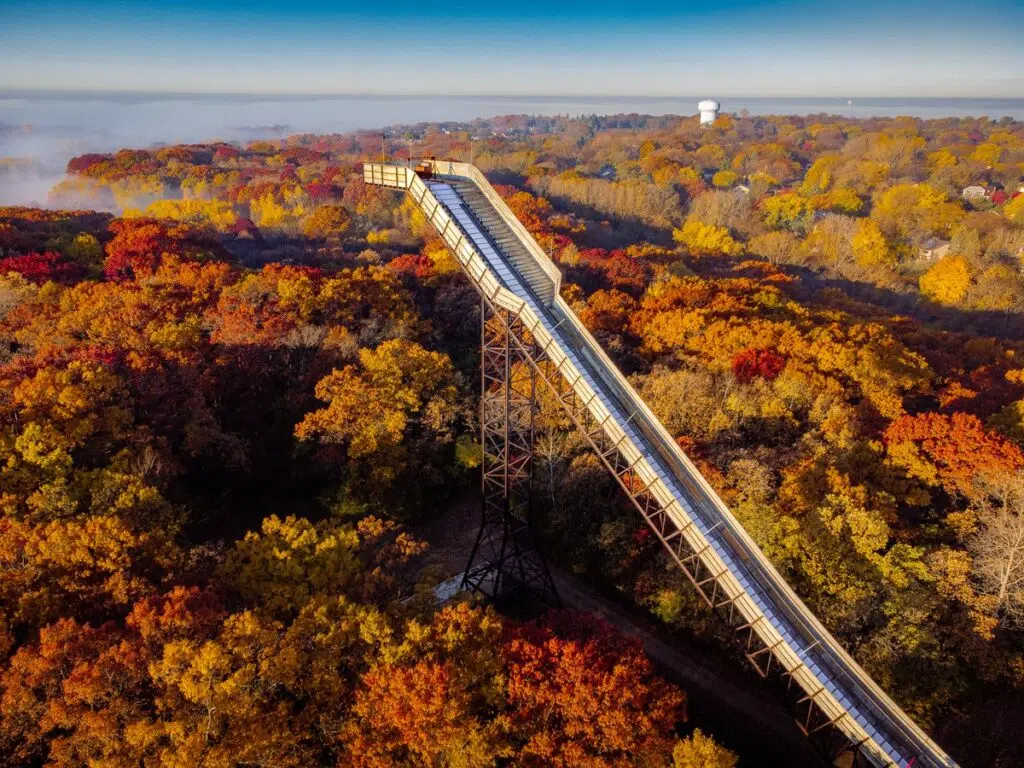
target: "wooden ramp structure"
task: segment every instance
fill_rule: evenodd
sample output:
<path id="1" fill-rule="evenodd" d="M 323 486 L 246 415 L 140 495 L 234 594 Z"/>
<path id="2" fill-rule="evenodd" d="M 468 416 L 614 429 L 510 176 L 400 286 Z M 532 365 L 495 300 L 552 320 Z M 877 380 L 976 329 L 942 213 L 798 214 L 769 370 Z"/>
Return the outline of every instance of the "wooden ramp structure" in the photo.
<path id="1" fill-rule="evenodd" d="M 802 602 L 561 297 L 561 273 L 476 167 L 462 162 L 424 160 L 416 168 L 370 163 L 364 165 L 365 182 L 406 191 L 450 249 L 482 298 L 482 357 L 483 523 L 464 586 L 495 596 L 523 586 L 557 597 L 543 561 L 529 543 L 529 490 L 536 386 L 548 386 L 702 599 L 735 630 L 748 660 L 763 676 L 781 676 L 797 710 L 800 728 L 815 739 L 833 765 L 930 768 L 955 768 L 956 763 L 874 682 Z"/>

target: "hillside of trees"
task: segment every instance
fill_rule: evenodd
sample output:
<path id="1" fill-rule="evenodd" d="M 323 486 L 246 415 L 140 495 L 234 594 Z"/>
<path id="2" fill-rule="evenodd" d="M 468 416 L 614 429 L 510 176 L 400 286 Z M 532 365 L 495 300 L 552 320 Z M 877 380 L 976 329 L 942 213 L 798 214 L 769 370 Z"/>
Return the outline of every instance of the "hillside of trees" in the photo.
<path id="1" fill-rule="evenodd" d="M 0 208 L 0 750 L 21 765 L 574 765 L 733 766 L 737 757 L 686 723 L 685 694 L 660 676 L 636 645 L 590 617 L 562 612 L 521 622 L 474 603 L 437 607 L 417 530 L 477 481 L 478 298 L 410 201 L 362 182 L 360 162 L 380 158 L 379 132 L 250 143 L 178 146 L 75 157 L 50 197 L 54 210 Z M 472 123 L 407 125 L 388 132 L 387 155 L 473 158 L 565 274 L 563 293 L 794 588 L 877 681 L 965 766 L 1013 766 L 1024 745 L 1017 723 L 1024 703 L 1024 124 L 1008 121 L 724 116 L 710 129 L 689 118 L 623 115 L 577 119 L 510 116 Z M 723 648 L 729 633 L 708 614 L 561 412 L 543 403 L 535 468 L 541 542 L 562 567 L 640 607 L 668 630 Z"/>

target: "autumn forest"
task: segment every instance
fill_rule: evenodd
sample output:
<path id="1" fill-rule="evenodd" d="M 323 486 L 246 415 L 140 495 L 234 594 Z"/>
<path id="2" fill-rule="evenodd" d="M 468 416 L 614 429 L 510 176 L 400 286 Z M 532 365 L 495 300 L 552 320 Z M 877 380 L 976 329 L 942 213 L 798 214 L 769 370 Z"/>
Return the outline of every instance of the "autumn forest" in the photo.
<path id="1" fill-rule="evenodd" d="M 430 558 L 430 532 L 479 489 L 479 297 L 412 201 L 364 182 L 360 164 L 382 156 L 379 131 L 229 144 L 180 145 L 75 156 L 44 208 L 0 207 L 0 754 L 3 765 L 101 768 L 211 766 L 549 766 L 719 768 L 758 763 L 728 733 L 695 729 L 685 689 L 645 656 L 640 642 L 592 615 L 566 609 L 521 617 L 463 596 L 439 605 L 433 589 L 447 577 Z M 722 116 L 709 128 L 690 118 L 632 115 L 578 118 L 514 116 L 389 128 L 382 150 L 391 163 L 422 156 L 473 160 L 563 272 L 563 295 L 786 579 L 864 668 L 963 766 L 1019 765 L 1024 707 L 1024 124 L 1012 120 Z M 668 635 L 704 645 L 741 667 L 729 630 L 708 612 L 567 418 L 542 397 L 534 472 L 539 544 L 557 567 L 635 609 Z"/>

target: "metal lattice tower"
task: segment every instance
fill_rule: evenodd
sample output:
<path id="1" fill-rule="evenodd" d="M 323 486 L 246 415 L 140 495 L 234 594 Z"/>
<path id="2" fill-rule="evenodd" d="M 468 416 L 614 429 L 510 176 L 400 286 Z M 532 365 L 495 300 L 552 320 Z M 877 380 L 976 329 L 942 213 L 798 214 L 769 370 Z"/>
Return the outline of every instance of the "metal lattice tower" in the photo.
<path id="1" fill-rule="evenodd" d="M 506 310 L 492 308 L 487 301 L 481 300 L 481 388 L 480 411 L 482 458 L 482 508 L 481 525 L 462 580 L 462 588 L 499 600 L 523 591 L 539 596 L 547 603 L 557 605 L 559 601 L 556 589 L 543 556 L 535 545 L 532 528 L 532 474 L 536 409 L 536 370 L 533 362 L 531 337 L 518 318 Z"/>

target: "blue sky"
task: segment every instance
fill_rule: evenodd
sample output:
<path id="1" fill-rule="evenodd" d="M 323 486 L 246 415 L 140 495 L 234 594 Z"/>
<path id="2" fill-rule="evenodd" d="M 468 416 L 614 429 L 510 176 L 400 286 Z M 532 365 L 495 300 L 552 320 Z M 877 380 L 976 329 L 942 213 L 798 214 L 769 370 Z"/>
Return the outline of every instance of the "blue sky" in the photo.
<path id="1" fill-rule="evenodd" d="M 1024 97 L 1024 3 L 1019 1 L 847 2 L 834 7 L 803 0 L 773 3 L 630 0 L 589 2 L 393 0 L 357 4 L 303 0 L 288 2 L 194 2 L 190 0 L 78 2 L 45 0 L 29 3 L 0 0 L 0 88 L 298 93 L 602 94 L 690 94 L 790 96 L 971 96 Z"/>

